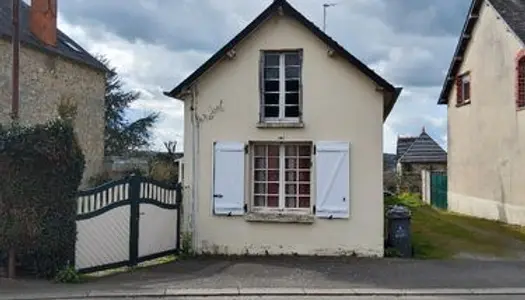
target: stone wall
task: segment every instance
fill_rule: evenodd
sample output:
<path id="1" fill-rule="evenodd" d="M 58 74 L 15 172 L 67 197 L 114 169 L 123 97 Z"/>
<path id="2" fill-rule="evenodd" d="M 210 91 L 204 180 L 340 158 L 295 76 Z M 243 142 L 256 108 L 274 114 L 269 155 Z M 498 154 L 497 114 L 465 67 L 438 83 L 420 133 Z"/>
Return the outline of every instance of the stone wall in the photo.
<path id="1" fill-rule="evenodd" d="M 102 170 L 104 150 L 104 102 L 105 80 L 103 72 L 77 63 L 59 56 L 45 53 L 28 46 L 22 45 L 20 55 L 20 121 L 24 124 L 42 123 L 57 116 L 57 109 L 60 101 L 68 99 L 77 105 L 78 113 L 75 123 L 75 131 L 86 158 L 86 168 L 83 182 Z M 10 42 L 0 38 L 0 123 L 9 122 L 11 107 L 11 77 L 12 55 Z"/>

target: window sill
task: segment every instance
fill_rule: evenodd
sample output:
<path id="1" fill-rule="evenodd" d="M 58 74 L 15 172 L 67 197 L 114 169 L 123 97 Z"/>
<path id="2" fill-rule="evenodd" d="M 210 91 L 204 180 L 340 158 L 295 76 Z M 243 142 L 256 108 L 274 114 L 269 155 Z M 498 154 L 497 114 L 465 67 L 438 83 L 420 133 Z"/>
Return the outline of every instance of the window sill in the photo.
<path id="1" fill-rule="evenodd" d="M 304 128 L 304 123 L 300 122 L 261 122 L 257 123 L 257 128 Z"/>
<path id="2" fill-rule="evenodd" d="M 252 222 L 275 223 L 292 223 L 309 224 L 313 224 L 315 220 L 314 216 L 310 214 L 301 214 L 279 213 L 259 213 L 253 212 L 245 215 L 245 220 L 248 222 Z"/>
<path id="3" fill-rule="evenodd" d="M 456 107 L 461 107 L 466 106 L 471 104 L 471 101 L 467 101 L 462 103 L 456 104 Z"/>
<path id="4" fill-rule="evenodd" d="M 525 110 L 525 106 L 521 106 L 523 107 L 517 107 L 516 110 L 519 111 L 524 111 Z"/>

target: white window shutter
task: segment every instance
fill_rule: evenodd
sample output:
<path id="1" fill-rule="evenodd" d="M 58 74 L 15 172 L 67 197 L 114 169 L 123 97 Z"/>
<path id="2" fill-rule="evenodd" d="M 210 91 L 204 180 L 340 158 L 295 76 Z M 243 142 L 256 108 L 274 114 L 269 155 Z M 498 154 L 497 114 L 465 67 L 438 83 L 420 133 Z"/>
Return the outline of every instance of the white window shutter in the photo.
<path id="1" fill-rule="evenodd" d="M 245 144 L 238 142 L 215 142 L 214 147 L 213 192 L 212 197 L 214 214 L 219 215 L 238 216 L 244 214 L 245 169 Z"/>
<path id="2" fill-rule="evenodd" d="M 320 142 L 316 143 L 316 159 L 315 163 L 316 169 L 316 216 L 321 218 L 338 219 L 349 218 L 350 204 L 350 147 L 348 142 L 330 142 Z"/>

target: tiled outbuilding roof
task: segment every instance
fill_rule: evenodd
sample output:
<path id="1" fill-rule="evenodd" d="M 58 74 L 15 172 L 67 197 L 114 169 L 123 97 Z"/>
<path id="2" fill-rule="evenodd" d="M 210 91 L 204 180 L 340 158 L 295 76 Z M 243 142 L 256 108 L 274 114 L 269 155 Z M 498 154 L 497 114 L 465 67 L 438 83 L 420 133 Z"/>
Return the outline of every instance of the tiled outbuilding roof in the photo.
<path id="1" fill-rule="evenodd" d="M 402 163 L 434 163 L 447 162 L 447 154 L 445 150 L 423 130 L 419 137 L 401 138 L 398 139 L 398 161 Z"/>

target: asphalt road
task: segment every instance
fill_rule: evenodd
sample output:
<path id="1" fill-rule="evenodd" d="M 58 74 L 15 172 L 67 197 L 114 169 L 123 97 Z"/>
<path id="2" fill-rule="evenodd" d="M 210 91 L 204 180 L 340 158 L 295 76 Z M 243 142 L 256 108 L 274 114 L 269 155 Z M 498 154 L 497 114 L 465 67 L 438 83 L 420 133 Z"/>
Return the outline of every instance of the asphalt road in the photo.
<path id="1" fill-rule="evenodd" d="M 249 300 L 253 299 L 268 300 L 304 299 L 309 300 L 347 299 L 412 300 L 418 299 L 429 300 L 460 300 L 525 299 L 525 295 L 515 296 L 450 296 L 430 297 L 416 296 L 394 297 L 390 296 L 376 297 L 357 296 L 335 297 L 278 296 L 258 297 L 248 296 L 210 297 L 206 298 L 177 296 L 177 291 L 192 290 L 231 290 L 231 295 L 243 294 L 255 295 L 245 291 L 265 289 L 296 289 L 298 295 L 308 294 L 301 291 L 334 289 L 351 290 L 441 290 L 446 289 L 475 290 L 518 290 L 523 293 L 525 286 L 525 261 L 490 261 L 456 260 L 446 261 L 345 258 L 266 257 L 252 258 L 204 258 L 180 261 L 173 263 L 90 280 L 83 284 L 78 285 L 56 284 L 39 280 L 0 280 L 0 299 L 13 299 L 10 295 L 22 296 L 26 298 L 39 299 L 44 295 L 61 299 L 68 298 L 61 295 L 87 295 L 97 294 L 101 297 L 123 293 L 137 299 L 142 295 L 171 295 L 160 299 L 221 300 Z M 180 293 L 191 296 L 196 293 Z"/>
<path id="2" fill-rule="evenodd" d="M 322 297 L 316 296 L 269 296 L 267 297 L 261 296 L 225 297 L 180 297 L 158 298 L 133 298 L 137 300 L 150 300 L 154 299 L 171 300 L 524 300 L 523 294 L 518 296 L 437 296 L 439 297 L 413 296 L 400 297 L 392 296 L 345 296 L 341 297 L 333 296 Z M 123 299 L 119 298 L 110 299 L 112 298 L 103 299 L 99 298 L 99 300 L 110 300 Z"/>

